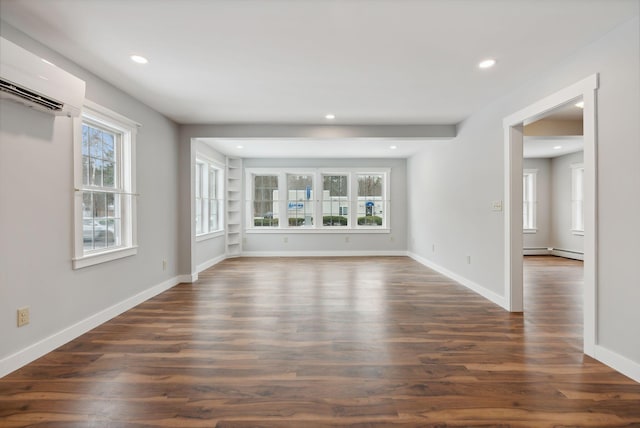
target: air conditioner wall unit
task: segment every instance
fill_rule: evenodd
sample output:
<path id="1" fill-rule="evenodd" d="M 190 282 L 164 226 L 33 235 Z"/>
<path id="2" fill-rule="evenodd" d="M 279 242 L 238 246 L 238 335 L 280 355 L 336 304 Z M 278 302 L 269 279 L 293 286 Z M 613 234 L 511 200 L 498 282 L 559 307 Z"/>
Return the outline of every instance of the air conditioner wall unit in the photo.
<path id="1" fill-rule="evenodd" d="M 79 116 L 84 100 L 85 94 L 85 82 L 46 60 L 26 50 L 10 41 L 0 37 L 0 98 L 8 98 L 36 109 L 56 115 Z"/>

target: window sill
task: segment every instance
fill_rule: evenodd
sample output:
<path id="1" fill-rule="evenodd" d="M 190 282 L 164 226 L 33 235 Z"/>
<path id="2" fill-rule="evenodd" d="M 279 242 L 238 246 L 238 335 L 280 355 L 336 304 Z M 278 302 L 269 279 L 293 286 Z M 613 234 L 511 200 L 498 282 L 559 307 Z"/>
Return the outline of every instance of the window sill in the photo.
<path id="1" fill-rule="evenodd" d="M 199 235 L 196 235 L 196 242 L 206 241 L 207 240 L 222 236 L 224 236 L 224 230 L 219 230 L 217 231 Z"/>
<path id="2" fill-rule="evenodd" d="M 371 233 L 375 234 L 380 233 L 391 233 L 391 229 L 387 228 L 363 228 L 365 227 L 357 228 L 350 228 L 337 227 L 333 228 L 324 228 L 320 229 L 310 228 L 268 228 L 260 229 L 254 228 L 245 230 L 245 233 L 250 234 L 328 234 L 354 234 Z"/>
<path id="3" fill-rule="evenodd" d="M 131 246 L 133 247 L 120 248 L 83 256 L 72 260 L 74 270 L 108 262 L 114 260 L 131 256 L 137 254 L 137 246 Z"/>
<path id="4" fill-rule="evenodd" d="M 571 233 L 574 235 L 580 236 L 584 236 L 584 230 L 571 230 Z"/>
<path id="5" fill-rule="evenodd" d="M 523 229 L 523 234 L 536 234 L 538 230 L 539 229 Z"/>

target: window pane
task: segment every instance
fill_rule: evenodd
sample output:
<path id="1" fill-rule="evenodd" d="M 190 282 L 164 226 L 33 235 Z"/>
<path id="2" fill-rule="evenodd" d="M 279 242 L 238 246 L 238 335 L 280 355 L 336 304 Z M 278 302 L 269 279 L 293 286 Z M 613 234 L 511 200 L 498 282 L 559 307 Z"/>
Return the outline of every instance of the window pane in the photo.
<path id="1" fill-rule="evenodd" d="M 103 159 L 112 161 L 116 161 L 115 152 L 115 145 L 114 143 L 115 135 L 107 132 L 102 132 L 102 144 L 103 142 L 102 150 L 103 156 L 102 154 Z"/>
<path id="2" fill-rule="evenodd" d="M 82 155 L 85 156 L 89 156 L 89 128 L 86 124 L 82 124 Z"/>
<path id="3" fill-rule="evenodd" d="M 256 175 L 254 178 L 254 197 L 253 210 L 254 226 L 261 227 L 278 227 L 279 223 L 278 212 L 278 176 L 266 176 Z"/>
<path id="4" fill-rule="evenodd" d="M 94 219 L 97 218 L 106 217 L 107 213 L 107 194 L 102 192 L 93 192 L 93 213 Z"/>
<path id="5" fill-rule="evenodd" d="M 218 230 L 219 229 L 218 224 L 218 201 L 214 199 L 210 199 L 212 200 L 209 200 L 209 232 Z"/>
<path id="6" fill-rule="evenodd" d="M 102 149 L 102 132 L 98 129 L 93 127 L 89 127 L 89 156 L 96 158 L 102 158 L 103 154 Z"/>
<path id="7" fill-rule="evenodd" d="M 93 200 L 91 192 L 83 192 L 82 212 L 83 222 L 83 243 L 85 250 L 89 250 L 93 249 Z"/>
<path id="8" fill-rule="evenodd" d="M 217 170 L 210 168 L 209 171 L 209 182 L 208 195 L 210 199 L 215 199 L 217 196 Z"/>
<path id="9" fill-rule="evenodd" d="M 114 172 L 115 166 L 114 162 L 108 161 L 103 161 L 102 165 L 103 167 L 103 187 L 111 187 L 111 188 L 115 187 L 115 181 Z"/>
<path id="10" fill-rule="evenodd" d="M 200 162 L 196 164 L 195 179 L 195 193 L 196 197 L 202 197 L 201 189 L 202 187 L 202 170 L 203 166 Z"/>
<path id="11" fill-rule="evenodd" d="M 85 185 L 89 184 L 89 180 L 90 168 L 89 166 L 90 160 L 87 156 L 83 156 L 82 161 L 82 184 Z"/>
<path id="12" fill-rule="evenodd" d="M 357 214 L 358 218 L 358 225 L 375 226 L 382 226 L 384 221 L 383 217 L 384 213 L 383 186 L 383 175 L 372 174 L 370 175 L 360 175 L 357 177 L 358 189 L 358 210 Z"/>
<path id="13" fill-rule="evenodd" d="M 334 176 L 323 176 L 323 198 L 322 202 L 323 216 L 323 226 L 348 226 L 348 176 L 344 175 L 336 175 Z"/>
<path id="14" fill-rule="evenodd" d="M 200 198 L 196 198 L 195 205 L 196 203 L 196 219 L 195 217 L 196 225 L 196 234 L 200 234 L 203 233 L 202 214 L 202 199 Z"/>
<path id="15" fill-rule="evenodd" d="M 287 211 L 288 225 L 294 227 L 305 226 L 309 226 L 313 225 L 313 192 L 312 185 L 313 179 L 311 175 L 287 175 L 287 188 L 288 192 L 287 207 Z"/>

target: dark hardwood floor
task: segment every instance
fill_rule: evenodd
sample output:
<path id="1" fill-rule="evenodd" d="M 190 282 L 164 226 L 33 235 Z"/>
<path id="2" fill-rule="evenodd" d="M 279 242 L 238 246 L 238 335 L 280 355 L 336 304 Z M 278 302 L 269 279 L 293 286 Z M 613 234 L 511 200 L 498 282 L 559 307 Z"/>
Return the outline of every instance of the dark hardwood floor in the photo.
<path id="1" fill-rule="evenodd" d="M 0 380 L 0 426 L 95 427 L 323 427 L 330 426 L 373 427 L 400 426 L 415 427 L 475 426 L 490 427 L 640 427 L 640 385 L 581 353 L 581 262 L 551 257 L 526 258 L 525 315 L 508 313 L 467 289 L 405 257 L 374 258 L 241 258 L 227 260 L 201 274 L 196 284 L 182 284 L 146 302 Z"/>

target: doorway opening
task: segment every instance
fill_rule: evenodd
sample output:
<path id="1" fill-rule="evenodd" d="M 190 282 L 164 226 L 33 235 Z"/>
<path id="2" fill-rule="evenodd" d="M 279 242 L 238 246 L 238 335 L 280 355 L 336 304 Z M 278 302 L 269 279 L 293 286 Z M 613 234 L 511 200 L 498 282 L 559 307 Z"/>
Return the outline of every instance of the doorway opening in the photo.
<path id="1" fill-rule="evenodd" d="M 596 154 L 596 128 L 595 97 L 598 84 L 598 75 L 592 75 L 537 102 L 505 118 L 503 122 L 505 134 L 505 298 L 507 309 L 513 312 L 520 312 L 524 311 L 523 272 L 523 222 L 525 218 L 525 187 L 523 183 L 524 170 L 523 166 L 525 127 L 546 117 L 560 107 L 582 101 L 583 127 L 583 170 L 582 183 L 584 194 L 582 205 L 584 268 L 583 303 L 583 352 L 591 356 L 595 353 L 596 335 L 596 309 L 597 297 L 596 270 L 597 264 L 596 241 L 597 234 L 596 211 L 596 179 L 597 175 Z"/>
<path id="2" fill-rule="evenodd" d="M 545 334 L 552 333 L 552 337 L 564 345 L 569 344 L 576 349 L 583 350 L 583 311 L 582 306 L 584 238 L 583 193 L 584 159 L 582 99 L 571 101 L 548 112 L 543 118 L 523 126 L 523 256 L 524 297 L 523 309 L 529 331 Z"/>

